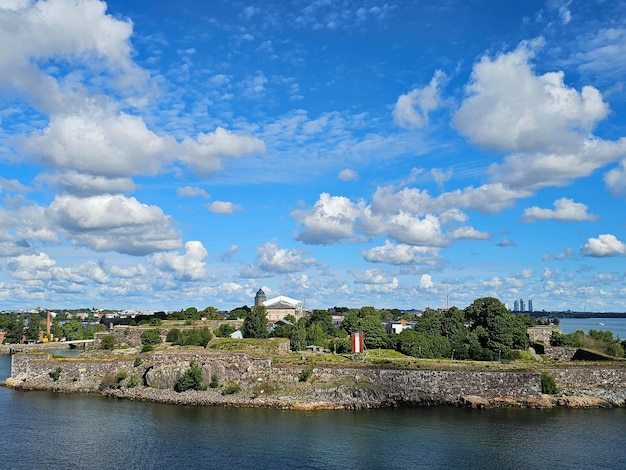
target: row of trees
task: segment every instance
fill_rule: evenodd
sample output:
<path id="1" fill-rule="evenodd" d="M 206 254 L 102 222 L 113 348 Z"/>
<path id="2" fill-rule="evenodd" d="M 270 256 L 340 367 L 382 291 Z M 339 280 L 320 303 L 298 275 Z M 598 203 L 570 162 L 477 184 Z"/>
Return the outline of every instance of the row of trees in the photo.
<path id="1" fill-rule="evenodd" d="M 45 325 L 41 317 L 37 314 L 31 314 L 26 320 L 15 313 L 0 316 L 0 328 L 6 331 L 5 343 L 20 343 L 23 341 L 39 341 L 41 332 L 45 330 Z M 65 338 L 68 340 L 74 340 L 93 339 L 95 332 L 106 330 L 104 325 L 89 323 L 84 323 L 75 319 L 61 323 L 57 317 L 51 320 L 50 332 L 52 337 L 57 338 Z"/>
<path id="2" fill-rule="evenodd" d="M 401 334 L 388 333 L 383 322 L 389 314 L 388 310 L 379 311 L 372 307 L 345 310 L 341 328 L 335 327 L 332 321 L 332 312 L 328 310 L 314 310 L 308 315 L 298 320 L 292 317 L 285 318 L 292 323 L 275 327 L 271 336 L 290 338 L 292 350 L 301 350 L 310 345 L 321 346 L 339 353 L 350 352 L 349 334 L 358 331 L 363 333 L 366 347 L 370 349 L 380 348 L 395 349 L 410 356 L 426 358 L 449 358 L 483 360 L 512 359 L 528 347 L 527 328 L 534 325 L 533 319 L 527 315 L 513 314 L 497 299 L 488 297 L 475 300 L 472 304 L 462 310 L 455 307 L 442 311 L 427 309 L 421 317 L 403 317 L 416 323 L 413 328 L 404 330 Z M 252 309 L 243 322 L 242 333 L 244 337 L 263 338 L 268 336 L 265 306 L 259 306 Z"/>
<path id="3" fill-rule="evenodd" d="M 587 334 L 579 330 L 568 334 L 564 334 L 557 332 L 553 332 L 550 342 L 552 346 L 558 346 L 582 348 L 590 349 L 596 351 L 616 357 L 624 357 L 626 348 L 626 340 L 620 340 L 610 331 L 597 330 L 591 329 Z"/>

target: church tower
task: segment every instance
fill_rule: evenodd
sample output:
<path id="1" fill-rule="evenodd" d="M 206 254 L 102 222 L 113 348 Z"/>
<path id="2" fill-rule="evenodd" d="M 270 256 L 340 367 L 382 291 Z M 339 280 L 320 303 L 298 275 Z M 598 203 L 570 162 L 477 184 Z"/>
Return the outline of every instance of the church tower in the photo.
<path id="1" fill-rule="evenodd" d="M 262 303 L 266 301 L 266 296 L 264 292 L 260 287 L 256 294 L 254 302 L 254 306 L 258 306 L 262 305 Z"/>

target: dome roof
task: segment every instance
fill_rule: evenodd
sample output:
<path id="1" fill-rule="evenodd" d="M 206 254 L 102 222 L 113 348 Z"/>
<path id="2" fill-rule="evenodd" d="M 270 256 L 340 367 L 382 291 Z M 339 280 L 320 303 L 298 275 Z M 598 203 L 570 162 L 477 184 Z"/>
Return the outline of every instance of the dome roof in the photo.
<path id="1" fill-rule="evenodd" d="M 256 294 L 257 298 L 259 296 L 265 296 L 265 294 L 263 290 L 261 289 L 263 288 L 259 288 L 259 289 Z"/>

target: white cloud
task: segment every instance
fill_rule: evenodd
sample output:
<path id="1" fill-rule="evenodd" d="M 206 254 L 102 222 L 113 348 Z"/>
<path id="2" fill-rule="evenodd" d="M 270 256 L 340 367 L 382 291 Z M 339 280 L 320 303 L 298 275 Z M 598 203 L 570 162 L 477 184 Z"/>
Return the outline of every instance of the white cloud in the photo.
<path id="1" fill-rule="evenodd" d="M 131 178 L 111 178 L 103 176 L 93 176 L 72 171 L 65 171 L 63 172 L 39 176 L 40 180 L 49 182 L 56 185 L 62 192 L 67 192 L 77 196 L 86 197 L 101 194 L 122 194 L 131 192 L 135 189 L 135 185 Z"/>
<path id="2" fill-rule="evenodd" d="M 364 250 L 360 253 L 366 261 L 377 263 L 386 263 L 396 265 L 419 264 L 433 265 L 437 263 L 438 249 L 426 246 L 413 246 L 405 244 L 395 244 L 386 239 L 383 246 L 374 247 L 370 249 Z"/>
<path id="3" fill-rule="evenodd" d="M 203 261 L 210 256 L 200 241 L 188 241 L 185 245 L 185 252 L 182 254 L 172 252 L 162 253 L 156 253 L 148 258 L 150 262 L 160 269 L 173 272 L 176 279 L 181 280 L 199 281 L 206 278 L 206 263 Z"/>
<path id="4" fill-rule="evenodd" d="M 177 192 L 178 196 L 183 197 L 199 197 L 207 199 L 211 197 L 210 196 L 207 191 L 198 187 L 186 186 L 181 188 L 178 188 Z"/>
<path id="5" fill-rule="evenodd" d="M 542 41 L 536 40 L 532 42 L 522 42 L 513 52 L 500 54 L 494 60 L 484 55 L 474 67 L 471 82 L 467 87 L 467 97 L 455 116 L 455 124 L 460 131 L 474 142 L 484 147 L 508 151 L 527 152 L 549 152 L 575 148 L 608 112 L 608 105 L 604 103 L 598 90 L 586 85 L 580 93 L 564 84 L 562 72 L 549 72 L 539 76 L 535 75 L 529 63 Z"/>
<path id="6" fill-rule="evenodd" d="M 346 168 L 346 169 L 341 170 L 338 175 L 338 178 L 342 181 L 354 181 L 358 180 L 358 173 L 355 171 L 351 169 Z"/>
<path id="7" fill-rule="evenodd" d="M 530 62 L 537 50 L 543 43 L 542 39 L 529 42 L 523 42 L 512 52 L 499 54 L 494 60 L 485 56 L 474 66 L 471 83 L 467 87 L 467 97 L 455 116 L 455 126 L 474 143 L 486 148 L 511 152 L 501 164 L 493 164 L 489 171 L 492 180 L 504 183 L 510 187 L 534 189 L 555 185 L 563 185 L 576 178 L 589 175 L 596 169 L 614 161 L 626 154 L 626 138 L 611 142 L 595 138 L 592 133 L 598 122 L 607 117 L 609 108 L 596 88 L 589 86 L 583 86 L 580 92 L 565 85 L 563 72 L 550 72 L 536 76 Z"/>
<path id="8" fill-rule="evenodd" d="M 290 250 L 283 248 L 279 248 L 275 243 L 269 242 L 257 247 L 257 256 L 259 268 L 263 271 L 274 273 L 289 273 L 303 270 L 307 266 L 314 264 L 315 260 L 312 258 L 303 258 L 300 250 Z"/>
<path id="9" fill-rule="evenodd" d="M 428 122 L 428 115 L 440 105 L 440 93 L 439 88 L 446 79 L 446 74 L 437 69 L 429 85 L 422 88 L 412 90 L 408 93 L 400 96 L 397 101 L 393 111 L 393 117 L 394 121 L 398 126 L 409 129 L 424 127 Z"/>
<path id="10" fill-rule="evenodd" d="M 347 197 L 331 196 L 327 193 L 322 193 L 312 209 L 307 210 L 303 209 L 299 209 L 292 212 L 292 216 L 303 226 L 303 230 L 296 239 L 308 244 L 331 244 L 353 236 L 353 226 L 355 219 L 359 216 L 360 205 L 352 203 Z"/>
<path id="11" fill-rule="evenodd" d="M 163 214 L 160 208 L 139 203 L 135 198 L 127 198 L 122 196 L 102 195 L 85 198 L 78 198 L 71 196 L 57 196 L 48 209 L 47 214 L 60 228 L 67 239 L 77 246 L 85 246 L 97 251 L 114 251 L 134 255 L 144 255 L 159 251 L 166 251 L 179 248 L 181 244 L 180 237 L 173 229 L 171 219 Z"/>
<path id="12" fill-rule="evenodd" d="M 575 202 L 571 199 L 563 197 L 554 202 L 554 210 L 550 209 L 543 209 L 535 206 L 530 208 L 525 209 L 521 220 L 528 222 L 532 222 L 540 220 L 573 221 L 593 221 L 599 219 L 595 215 L 586 213 L 588 208 L 585 204 Z"/>
<path id="13" fill-rule="evenodd" d="M 429 289 L 433 287 L 434 287 L 434 283 L 432 281 L 432 276 L 427 274 L 423 274 L 420 278 L 418 286 L 423 289 Z"/>
<path id="14" fill-rule="evenodd" d="M 219 201 L 215 201 L 208 205 L 207 206 L 211 212 L 221 214 L 231 214 L 237 211 L 241 211 L 243 208 L 239 205 L 231 202 Z"/>
<path id="15" fill-rule="evenodd" d="M 594 257 L 598 258 L 603 257 L 609 257 L 613 256 L 626 255 L 626 245 L 615 237 L 615 235 L 609 234 L 602 234 L 595 238 L 589 238 L 586 244 L 581 247 L 581 252 L 586 256 Z"/>
<path id="16" fill-rule="evenodd" d="M 490 240 L 492 237 L 490 233 L 476 230 L 474 227 L 468 226 L 463 226 L 465 227 L 460 227 L 451 231 L 447 234 L 450 238 L 454 239 L 475 240 Z"/>
<path id="17" fill-rule="evenodd" d="M 618 167 L 614 168 L 607 172 L 604 176 L 604 181 L 606 185 L 610 192 L 614 195 L 626 195 L 626 160 L 622 159 L 620 162 Z"/>
<path id="18" fill-rule="evenodd" d="M 178 158 L 202 175 L 222 168 L 221 158 L 226 157 L 238 157 L 249 154 L 260 154 L 265 153 L 266 149 L 263 141 L 254 137 L 235 134 L 225 129 L 219 127 L 212 133 L 202 133 L 198 135 L 196 140 L 188 138 L 182 143 L 181 148 L 182 155 Z"/>

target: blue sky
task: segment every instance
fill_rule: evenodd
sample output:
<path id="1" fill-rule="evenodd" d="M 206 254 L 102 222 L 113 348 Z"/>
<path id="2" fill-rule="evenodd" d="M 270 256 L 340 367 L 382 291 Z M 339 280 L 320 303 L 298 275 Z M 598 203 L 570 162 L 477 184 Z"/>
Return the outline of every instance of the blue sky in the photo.
<path id="1" fill-rule="evenodd" d="M 303 300 L 308 308 L 377 306 L 393 308 L 464 307 L 478 297 L 495 296 L 511 307 L 515 299 L 532 299 L 535 310 L 626 311 L 626 117 L 626 11 L 620 1 L 308 1 L 190 1 L 0 0 L 0 309 L 43 307 L 163 309 L 215 306 L 224 310 L 251 303 L 257 289 Z"/>

